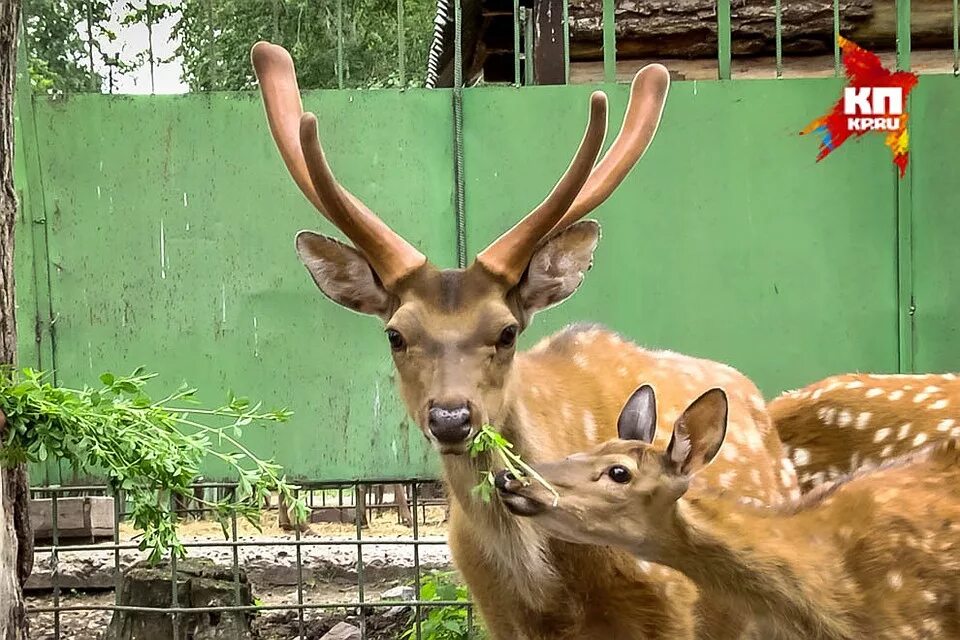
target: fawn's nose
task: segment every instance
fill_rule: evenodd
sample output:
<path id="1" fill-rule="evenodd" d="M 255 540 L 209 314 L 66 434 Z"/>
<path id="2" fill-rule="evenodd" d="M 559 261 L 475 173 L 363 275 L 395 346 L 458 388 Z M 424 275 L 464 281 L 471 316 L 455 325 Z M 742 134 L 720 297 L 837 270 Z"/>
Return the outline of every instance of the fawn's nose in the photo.
<path id="1" fill-rule="evenodd" d="M 508 489 L 508 485 L 516 481 L 516 478 L 513 473 L 508 470 L 502 470 L 495 475 L 494 480 L 494 484 L 497 489 L 503 491 Z"/>
<path id="2" fill-rule="evenodd" d="M 446 405 L 436 404 L 429 409 L 429 422 L 428 426 L 431 433 L 441 444 L 455 444 L 463 442 L 469 435 L 471 431 L 471 411 L 468 405 L 464 404 Z"/>

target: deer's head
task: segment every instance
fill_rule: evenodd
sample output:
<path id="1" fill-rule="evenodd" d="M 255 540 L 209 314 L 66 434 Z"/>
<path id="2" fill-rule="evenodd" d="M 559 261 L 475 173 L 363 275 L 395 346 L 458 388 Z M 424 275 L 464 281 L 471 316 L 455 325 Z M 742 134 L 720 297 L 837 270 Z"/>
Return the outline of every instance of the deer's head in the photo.
<path id="1" fill-rule="evenodd" d="M 605 200 L 645 152 L 658 127 L 669 85 L 669 73 L 660 65 L 645 66 L 635 78 L 622 130 L 600 163 L 595 164 L 604 141 L 607 117 L 607 97 L 599 91 L 591 95 L 588 125 L 578 151 L 565 174 L 541 204 L 477 256 L 468 269 L 438 269 L 335 180 L 318 139 L 316 116 L 303 112 L 292 60 L 283 48 L 260 41 L 252 49 L 252 61 L 258 77 L 272 134 L 291 175 L 309 201 L 352 242 L 352 246 L 308 230 L 297 234 L 296 250 L 321 291 L 331 300 L 354 311 L 382 318 L 400 381 L 401 393 L 409 412 L 432 442 L 444 453 L 463 453 L 469 440 L 484 423 L 496 423 L 502 417 L 517 337 L 536 312 L 561 302 L 577 289 L 591 263 L 599 237 L 598 224 L 579 220 Z"/>
<path id="2" fill-rule="evenodd" d="M 514 515 L 534 517 L 540 526 L 558 538 L 581 543 L 635 547 L 652 541 L 669 521 L 676 502 L 687 490 L 691 476 L 706 467 L 717 455 L 725 435 L 728 409 L 726 394 L 718 388 L 707 391 L 691 404 L 677 420 L 666 451 L 658 451 L 652 445 L 656 432 L 657 416 L 655 395 L 652 386 L 643 385 L 632 394 L 622 410 L 618 422 L 619 439 L 604 443 L 587 453 L 575 454 L 562 461 L 532 466 L 559 494 L 558 499 L 540 483 L 516 478 L 506 471 L 500 472 L 494 479 L 501 499 Z"/>

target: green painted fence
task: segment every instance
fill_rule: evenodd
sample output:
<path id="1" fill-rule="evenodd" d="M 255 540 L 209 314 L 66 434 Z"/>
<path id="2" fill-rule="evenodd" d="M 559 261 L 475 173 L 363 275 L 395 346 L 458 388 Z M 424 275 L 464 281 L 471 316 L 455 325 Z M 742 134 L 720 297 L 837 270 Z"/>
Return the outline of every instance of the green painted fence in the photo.
<path id="1" fill-rule="evenodd" d="M 55 365 L 61 384 L 93 383 L 102 370 L 126 371 L 143 364 L 164 374 L 160 384 L 173 387 L 184 378 L 204 389 L 203 400 L 218 403 L 229 388 L 295 410 L 291 424 L 244 435 L 257 452 L 274 455 L 297 478 L 319 479 L 421 477 L 435 473 L 435 462 L 416 428 L 403 416 L 380 323 L 339 308 L 320 295 L 293 252 L 293 236 L 300 228 L 331 230 L 295 189 L 272 145 L 256 93 L 167 97 L 76 96 L 65 100 L 20 99 L 17 178 L 26 204 L 18 228 L 18 291 L 22 364 Z M 539 315 L 524 344 L 572 320 L 600 320 L 643 344 L 729 361 L 756 380 L 768 395 L 844 370 L 891 372 L 913 364 L 919 370 L 956 369 L 960 356 L 960 291 L 952 283 L 960 270 L 957 141 L 960 137 L 960 78 L 924 76 L 913 95 L 911 181 L 902 194 L 881 135 L 847 145 L 816 165 L 816 141 L 797 132 L 840 96 L 841 80 L 675 82 L 660 133 L 646 158 L 596 216 L 605 235 L 582 291 L 564 305 Z M 317 112 L 326 147 L 340 179 L 441 266 L 456 265 L 453 126 L 450 91 L 307 92 L 306 107 Z M 470 257 L 537 203 L 563 171 L 581 135 L 590 86 L 480 88 L 463 92 L 466 241 Z M 611 85 L 612 123 L 619 123 L 628 87 Z M 35 482 L 68 480 L 67 472 L 35 470 Z"/>

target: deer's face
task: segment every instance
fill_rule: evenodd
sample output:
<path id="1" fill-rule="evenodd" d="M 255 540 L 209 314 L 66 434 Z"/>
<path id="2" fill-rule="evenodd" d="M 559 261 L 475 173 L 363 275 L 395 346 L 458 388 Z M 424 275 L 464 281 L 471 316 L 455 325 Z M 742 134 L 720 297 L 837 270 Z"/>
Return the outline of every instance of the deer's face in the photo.
<path id="1" fill-rule="evenodd" d="M 656 535 L 657 528 L 668 516 L 686 485 L 671 476 L 661 457 L 647 445 L 633 441 L 609 441 L 589 452 L 573 455 L 562 461 L 538 465 L 533 468 L 559 493 L 558 498 L 537 480 L 521 481 L 504 470 L 494 478 L 500 498 L 506 507 L 515 515 L 534 518 L 539 527 L 556 537 L 575 543 L 630 546 Z"/>
<path id="2" fill-rule="evenodd" d="M 576 290 L 590 266 L 599 237 L 599 227 L 589 220 L 576 224 L 543 244 L 536 252 L 519 284 L 509 285 L 477 263 L 465 270 L 438 270 L 427 262 L 389 292 L 384 288 L 362 256 L 350 248 L 331 239 L 307 232 L 299 234 L 297 246 L 301 257 L 321 290 L 329 297 L 347 308 L 381 317 L 385 327 L 384 347 L 390 350 L 398 373 L 400 390 L 410 416 L 414 418 L 427 438 L 444 454 L 465 454 L 472 438 L 484 424 L 500 424 L 508 398 L 510 380 L 517 339 L 535 312 L 560 302 Z"/>
<path id="3" fill-rule="evenodd" d="M 261 41 L 252 48 L 251 57 L 260 86 L 271 132 L 286 166 L 308 200 L 351 240 L 353 246 L 305 230 L 297 236 L 297 252 L 320 289 L 332 300 L 355 311 L 378 316 L 384 321 L 407 409 L 442 453 L 465 454 L 469 440 L 482 424 L 497 421 L 505 403 L 516 337 L 535 312 L 560 302 L 576 290 L 590 264 L 599 236 L 598 224 L 580 219 L 604 201 L 645 153 L 657 130 L 669 87 L 669 73 L 661 65 L 649 65 L 635 75 L 621 133 L 597 164 L 607 128 L 607 99 L 601 91 L 590 96 L 588 124 L 572 162 L 549 195 L 521 221 L 478 254 L 475 262 L 465 270 L 438 271 L 421 252 L 389 227 L 335 179 L 319 141 L 317 117 L 303 111 L 292 58 L 283 48 Z"/>
<path id="4" fill-rule="evenodd" d="M 496 474 L 495 483 L 502 502 L 515 515 L 534 518 L 541 527 L 556 537 L 573 542 L 636 548 L 655 543 L 669 523 L 677 501 L 687 490 L 691 476 L 704 468 L 714 459 L 724 439 L 728 408 L 726 394 L 720 388 L 707 391 L 690 405 L 677 420 L 667 449 L 659 452 L 652 447 L 657 427 L 656 403 L 653 387 L 644 384 L 632 394 L 621 411 L 617 425 L 620 438 L 600 445 L 589 452 L 574 455 L 558 462 L 534 465 L 534 469 L 557 492 L 556 496 L 540 482 L 516 478 L 506 470 Z"/>

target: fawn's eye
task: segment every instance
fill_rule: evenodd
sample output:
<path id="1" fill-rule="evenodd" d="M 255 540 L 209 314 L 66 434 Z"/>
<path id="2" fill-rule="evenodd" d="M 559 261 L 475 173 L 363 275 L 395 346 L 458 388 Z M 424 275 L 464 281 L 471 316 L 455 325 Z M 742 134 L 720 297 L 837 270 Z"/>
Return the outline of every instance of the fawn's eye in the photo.
<path id="1" fill-rule="evenodd" d="M 500 348 L 511 348 L 515 343 L 518 332 L 518 328 L 517 325 L 511 325 L 502 330 L 497 342 L 497 346 Z"/>
<path id="2" fill-rule="evenodd" d="M 608 468 L 607 475 L 615 482 L 624 484 L 630 481 L 631 477 L 630 471 L 625 467 L 621 465 L 616 465 Z"/>
<path id="3" fill-rule="evenodd" d="M 397 331 L 393 329 L 387 329 L 386 334 L 392 350 L 396 352 L 404 350 L 406 346 L 406 343 L 402 335 Z"/>

